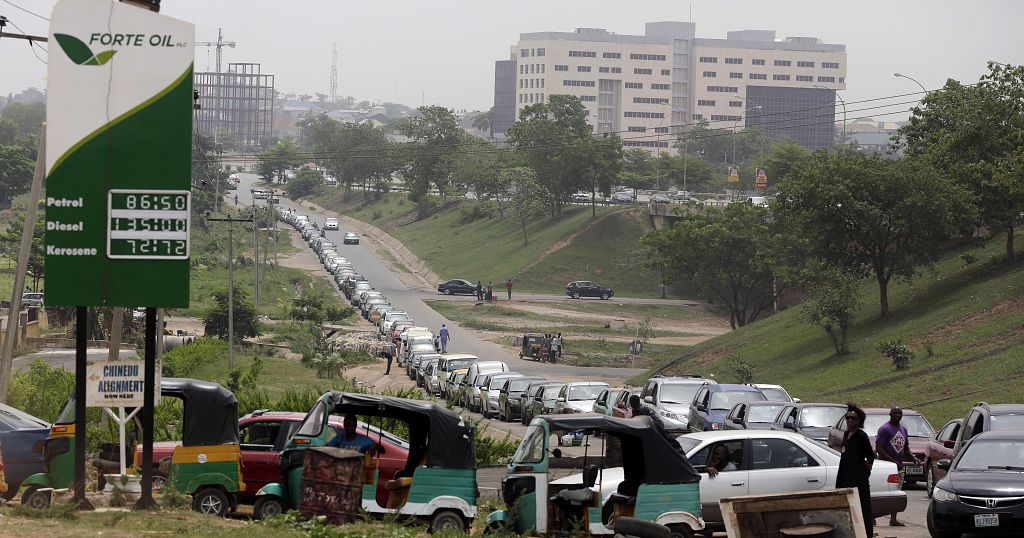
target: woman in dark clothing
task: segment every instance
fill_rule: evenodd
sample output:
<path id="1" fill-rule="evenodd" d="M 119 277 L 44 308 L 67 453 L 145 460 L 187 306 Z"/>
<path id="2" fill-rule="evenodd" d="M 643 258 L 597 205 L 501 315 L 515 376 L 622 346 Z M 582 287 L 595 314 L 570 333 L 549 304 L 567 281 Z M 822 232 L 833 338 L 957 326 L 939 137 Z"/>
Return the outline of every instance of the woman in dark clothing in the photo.
<path id="1" fill-rule="evenodd" d="M 868 538 L 872 537 L 874 520 L 872 516 L 869 478 L 875 455 L 868 436 L 862 429 L 866 415 L 862 409 L 853 404 L 848 404 L 846 415 L 847 430 L 844 436 L 841 459 L 839 465 L 836 483 L 836 488 L 854 487 L 858 489 L 862 514 Z"/>

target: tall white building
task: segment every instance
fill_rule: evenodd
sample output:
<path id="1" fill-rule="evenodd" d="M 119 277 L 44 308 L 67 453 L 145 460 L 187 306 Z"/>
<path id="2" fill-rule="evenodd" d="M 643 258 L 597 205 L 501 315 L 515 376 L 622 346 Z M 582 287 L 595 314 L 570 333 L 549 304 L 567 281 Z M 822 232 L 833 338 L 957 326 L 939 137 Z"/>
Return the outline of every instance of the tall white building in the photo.
<path id="1" fill-rule="evenodd" d="M 807 147 L 825 147 L 833 144 L 835 91 L 845 89 L 845 45 L 826 44 L 815 38 L 791 38 L 776 40 L 774 31 L 751 31 L 729 32 L 727 39 L 695 39 L 695 24 L 683 22 L 654 22 L 646 24 L 645 35 L 619 35 L 603 29 L 581 28 L 573 32 L 521 33 L 519 42 L 511 48 L 510 59 L 496 62 L 494 132 L 501 135 L 513 123 L 524 106 L 547 101 L 552 94 L 577 95 L 588 109 L 588 120 L 597 132 L 618 132 L 625 146 L 656 150 L 671 149 L 673 135 L 704 118 L 720 129 L 740 124 L 766 128 L 769 134 L 791 136 Z"/>

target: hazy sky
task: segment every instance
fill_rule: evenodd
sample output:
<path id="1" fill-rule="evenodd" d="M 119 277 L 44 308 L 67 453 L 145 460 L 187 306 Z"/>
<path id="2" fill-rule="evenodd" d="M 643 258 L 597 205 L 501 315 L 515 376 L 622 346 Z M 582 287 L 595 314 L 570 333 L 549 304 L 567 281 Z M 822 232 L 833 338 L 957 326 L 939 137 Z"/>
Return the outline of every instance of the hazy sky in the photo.
<path id="1" fill-rule="evenodd" d="M 392 0 L 356 1 L 296 0 L 163 0 L 162 13 L 196 23 L 198 41 L 215 41 L 218 26 L 238 47 L 224 50 L 224 62 L 259 62 L 264 72 L 276 75 L 276 88 L 284 93 L 328 93 L 332 42 L 339 42 L 339 93 L 360 99 L 395 101 L 410 105 L 439 104 L 458 109 L 488 109 L 493 103 L 493 61 L 507 57 L 520 32 L 569 31 L 577 27 L 601 27 L 620 34 L 643 34 L 645 21 L 690 20 L 690 8 L 698 37 L 723 38 L 728 30 L 775 29 L 778 36 L 816 36 L 827 42 L 848 45 L 847 91 L 840 93 L 849 102 L 919 90 L 911 81 L 892 76 L 897 70 L 917 79 L 929 89 L 940 87 L 948 77 L 974 83 L 984 71 L 987 59 L 1018 64 L 1024 61 L 1024 37 L 1019 28 L 1024 16 L 1023 0 L 863 0 L 855 3 L 824 0 L 694 0 L 593 1 L 577 0 Z M 22 41 L 0 39 L 0 95 L 45 85 L 45 67 Z M 46 34 L 48 23 L 13 7 L 12 3 L 48 17 L 54 0 L 0 0 L 0 13 L 29 33 Z M 196 48 L 196 70 L 212 69 L 214 56 L 207 48 Z"/>

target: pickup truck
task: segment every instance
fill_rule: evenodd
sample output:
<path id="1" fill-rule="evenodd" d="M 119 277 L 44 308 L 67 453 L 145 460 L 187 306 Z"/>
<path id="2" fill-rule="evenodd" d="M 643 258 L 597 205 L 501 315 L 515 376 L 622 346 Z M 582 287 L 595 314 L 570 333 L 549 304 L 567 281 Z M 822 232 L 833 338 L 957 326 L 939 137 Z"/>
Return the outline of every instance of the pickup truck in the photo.
<path id="1" fill-rule="evenodd" d="M 245 489 L 240 495 L 240 502 L 252 505 L 258 491 L 267 484 L 281 481 L 280 458 L 287 441 L 299 426 L 307 414 L 299 412 L 256 411 L 239 419 L 241 451 L 242 477 L 245 483 Z M 384 486 L 397 472 L 405 467 L 408 456 L 409 444 L 404 440 L 385 431 L 383 435 L 383 445 L 386 452 L 381 456 L 377 501 L 383 506 L 387 504 L 388 492 Z M 160 469 L 160 461 L 171 457 L 174 448 L 180 445 L 180 441 L 154 443 L 152 462 L 155 476 L 167 477 Z M 378 428 L 359 421 L 358 432 L 370 436 L 375 442 L 380 442 L 381 432 Z M 343 434 L 343 417 L 331 416 L 329 425 L 338 434 Z M 136 448 L 135 461 L 142 461 L 142 444 Z"/>

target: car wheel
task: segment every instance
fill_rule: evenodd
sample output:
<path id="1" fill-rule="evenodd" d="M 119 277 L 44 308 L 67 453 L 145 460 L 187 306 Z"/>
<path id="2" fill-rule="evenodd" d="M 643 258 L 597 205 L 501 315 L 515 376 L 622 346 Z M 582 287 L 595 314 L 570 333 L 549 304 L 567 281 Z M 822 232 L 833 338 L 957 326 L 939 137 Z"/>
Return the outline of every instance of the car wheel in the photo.
<path id="1" fill-rule="evenodd" d="M 574 292 L 569 296 L 573 299 L 578 299 L 580 298 L 580 294 L 578 292 Z"/>
<path id="2" fill-rule="evenodd" d="M 614 527 L 614 533 L 629 536 L 634 536 L 644 538 L 671 538 L 671 532 L 667 526 L 661 524 L 629 517 L 620 517 L 615 520 Z"/>
<path id="3" fill-rule="evenodd" d="M 926 518 L 928 531 L 932 538 L 961 538 L 962 533 L 954 531 L 950 531 L 937 528 L 933 519 L 932 511 L 929 507 Z"/>
<path id="4" fill-rule="evenodd" d="M 214 488 L 206 488 L 201 490 L 193 496 L 193 501 L 192 506 L 194 511 L 210 515 L 214 515 L 223 517 L 228 511 L 229 503 L 226 495 L 220 489 Z"/>
<path id="5" fill-rule="evenodd" d="M 278 497 L 272 496 L 265 496 L 257 499 L 254 505 L 253 510 L 254 517 L 259 520 L 264 519 L 282 514 L 285 510 L 282 501 Z"/>
<path id="6" fill-rule="evenodd" d="M 600 299 L 605 300 L 609 299 L 610 297 L 610 296 L 607 292 L 603 292 L 600 296 Z"/>
<path id="7" fill-rule="evenodd" d="M 931 499 L 935 485 L 935 481 L 933 467 L 930 462 L 926 462 L 926 492 L 928 497 Z"/>
<path id="8" fill-rule="evenodd" d="M 452 290 L 449 288 L 444 290 L 444 294 L 449 296 L 453 294 Z"/>
<path id="9" fill-rule="evenodd" d="M 675 524 L 673 525 L 669 525 L 668 527 L 670 531 L 670 538 L 693 538 L 693 531 L 688 525 L 684 524 Z"/>
<path id="10" fill-rule="evenodd" d="M 39 486 L 30 486 L 24 493 L 21 498 L 21 505 L 31 508 L 39 510 L 45 509 L 49 507 L 51 503 L 51 492 L 47 491 L 45 492 L 40 490 Z"/>
<path id="11" fill-rule="evenodd" d="M 443 510 L 436 513 L 432 518 L 430 528 L 431 532 L 437 532 L 461 534 L 465 532 L 466 528 L 466 523 L 463 517 L 459 514 L 450 510 Z"/>

